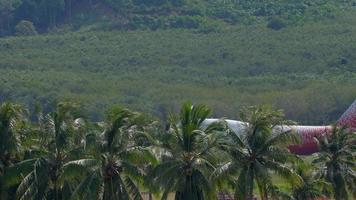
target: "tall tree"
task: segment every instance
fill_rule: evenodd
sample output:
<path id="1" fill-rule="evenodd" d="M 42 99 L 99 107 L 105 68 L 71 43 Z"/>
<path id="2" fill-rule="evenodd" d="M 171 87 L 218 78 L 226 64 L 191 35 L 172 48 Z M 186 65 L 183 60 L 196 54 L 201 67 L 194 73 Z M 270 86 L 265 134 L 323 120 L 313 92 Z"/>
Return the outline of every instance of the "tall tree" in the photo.
<path id="1" fill-rule="evenodd" d="M 40 136 L 44 137 L 42 142 L 40 144 L 33 148 L 27 160 L 15 164 L 6 171 L 4 179 L 8 185 L 16 184 L 20 178 L 21 182 L 17 189 L 16 195 L 18 199 L 52 199 L 56 200 L 63 199 L 67 199 L 73 187 L 71 180 L 71 177 L 80 175 L 80 172 L 74 173 L 72 168 L 65 168 L 67 162 L 80 158 L 82 150 L 81 146 L 74 146 L 73 140 L 75 132 L 74 124 L 76 117 L 74 113 L 75 107 L 72 103 L 58 103 L 56 111 L 47 115 L 44 120 L 45 122 L 40 130 Z"/>
<path id="2" fill-rule="evenodd" d="M 20 0 L 0 0 L 0 31 L 2 27 L 2 29 L 7 29 L 5 30 L 9 31 L 11 22 L 13 19 L 14 10 L 19 6 L 21 5 L 22 1 Z"/>
<path id="3" fill-rule="evenodd" d="M 8 187 L 5 187 L 4 175 L 6 170 L 12 165 L 17 162 L 21 157 L 19 152 L 22 152 L 21 145 L 22 141 L 27 138 L 23 135 L 23 131 L 26 127 L 26 110 L 21 106 L 17 104 L 5 102 L 0 107 L 0 199 L 8 199 Z"/>
<path id="4" fill-rule="evenodd" d="M 23 107 L 17 104 L 9 103 L 3 103 L 0 107 L 0 165 L 0 176 L 3 172 L 4 168 L 10 165 L 13 161 L 17 155 L 20 150 L 20 146 L 21 136 L 20 132 L 24 127 L 25 119 L 25 115 L 26 111 Z"/>
<path id="5" fill-rule="evenodd" d="M 296 156 L 290 153 L 287 146 L 291 144 L 299 141 L 298 136 L 292 132 L 277 128 L 279 125 L 291 123 L 283 119 L 283 113 L 280 111 L 274 111 L 268 106 L 258 106 L 256 107 L 250 107 L 244 110 L 241 114 L 241 119 L 246 122 L 244 128 L 238 133 L 231 131 L 228 132 L 230 139 L 222 148 L 230 154 L 231 160 L 225 163 L 214 171 L 213 178 L 228 180 L 229 183 L 232 184 L 235 190 L 235 198 L 243 200 L 248 199 L 253 199 L 254 184 L 256 183 L 261 195 L 261 199 L 268 199 L 268 195 L 275 188 L 272 182 L 272 176 L 271 171 L 281 176 L 295 185 L 300 185 L 302 181 L 301 177 L 289 168 L 286 164 L 300 160 Z"/>
<path id="6" fill-rule="evenodd" d="M 95 142 L 91 144 L 96 151 L 92 158 L 68 163 L 66 167 L 77 168 L 83 168 L 89 170 L 87 175 L 75 190 L 72 196 L 73 199 L 114 200 L 129 199 L 133 199 L 137 200 L 142 199 L 139 188 L 140 184 L 142 186 L 145 174 L 144 167 L 149 161 L 155 164 L 155 158 L 148 148 L 142 145 L 142 140 L 137 141 L 143 134 L 137 130 L 137 126 L 142 126 L 137 122 L 143 122 L 137 119 L 140 118 L 139 114 L 130 111 L 119 107 L 113 107 L 108 113 L 106 121 L 104 125 L 105 129 L 103 133 L 94 139 Z"/>
<path id="7" fill-rule="evenodd" d="M 55 26 L 58 22 L 58 18 L 64 14 L 65 4 L 64 0 L 23 0 L 23 3 L 16 9 L 15 13 L 15 17 L 18 21 L 23 20 L 27 20 L 33 22 L 37 29 L 40 30 L 45 30 L 49 27 Z"/>
<path id="8" fill-rule="evenodd" d="M 294 168 L 296 172 L 303 180 L 303 182 L 301 186 L 296 186 L 292 185 L 292 199 L 299 200 L 314 199 L 321 198 L 325 198 L 326 194 L 330 193 L 331 189 L 330 184 L 320 177 L 320 174 L 316 173 L 314 166 L 304 163 L 305 164 L 300 164 L 295 166 Z"/>
<path id="9" fill-rule="evenodd" d="M 346 127 L 340 127 L 334 126 L 330 135 L 325 135 L 321 137 L 317 138 L 320 150 L 317 157 L 313 162 L 320 165 L 320 171 L 323 176 L 326 180 L 332 184 L 334 196 L 335 200 L 348 199 L 350 191 L 355 199 L 356 197 L 356 176 L 355 172 L 356 164 L 356 147 L 355 149 L 356 134 L 348 131 Z"/>
<path id="10" fill-rule="evenodd" d="M 162 199 L 167 199 L 169 192 L 175 192 L 175 200 L 182 200 L 187 199 L 194 200 L 211 199 L 216 198 L 213 186 L 209 179 L 210 174 L 215 170 L 216 164 L 219 160 L 217 144 L 219 143 L 219 138 L 224 135 L 221 131 L 225 129 L 221 123 L 214 123 L 208 126 L 203 126 L 203 122 L 209 115 L 211 111 L 209 108 L 203 105 L 193 105 L 189 102 L 183 104 L 179 115 L 170 114 L 169 122 L 170 126 L 168 132 L 163 136 L 162 143 L 162 149 L 160 152 L 161 162 L 153 171 L 151 175 L 153 180 L 153 184 L 159 185 L 163 190 Z"/>

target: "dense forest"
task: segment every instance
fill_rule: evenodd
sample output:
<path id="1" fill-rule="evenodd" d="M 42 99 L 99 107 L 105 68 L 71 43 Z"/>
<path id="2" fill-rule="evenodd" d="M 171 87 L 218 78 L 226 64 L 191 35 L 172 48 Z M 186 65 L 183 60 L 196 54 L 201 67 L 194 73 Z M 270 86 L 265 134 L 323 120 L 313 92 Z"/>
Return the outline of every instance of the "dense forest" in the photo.
<path id="1" fill-rule="evenodd" d="M 288 118 L 307 124 L 326 124 L 335 121 L 356 98 L 356 58 L 354 52 L 356 45 L 355 41 L 356 29 L 353 25 L 356 19 L 354 14 L 341 18 L 320 22 L 310 23 L 296 27 L 289 27 L 277 32 L 264 27 L 236 27 L 217 33 L 202 34 L 191 30 L 167 30 L 124 32 L 120 31 L 95 31 L 25 37 L 12 37 L 0 39 L 0 101 L 10 100 L 32 105 L 40 101 L 48 112 L 58 99 L 69 99 L 77 101 L 87 107 L 91 117 L 96 120 L 103 119 L 100 110 L 106 109 L 107 105 L 118 103 L 137 110 L 147 111 L 163 118 L 166 110 L 177 109 L 182 101 L 189 100 L 202 102 L 214 108 L 214 115 L 236 118 L 240 106 L 268 103 L 284 109 Z"/>
<path id="2" fill-rule="evenodd" d="M 337 120 L 356 97 L 356 0 L 0 0 L 0 200 L 150 200 L 154 199 L 197 200 L 231 199 L 292 200 L 332 199 L 343 200 L 356 199 L 356 173 L 355 130 L 336 124 Z M 296 124 L 334 124 L 327 134 L 313 138 L 318 146 L 318 153 L 307 156 L 292 155 L 289 147 L 301 144 L 301 136 L 290 130 L 276 129 L 280 124 L 291 125 Z M 248 122 L 242 132 L 236 133 L 227 126 L 226 118 Z M 222 118 L 213 124 L 205 124 L 207 118 Z M 193 104 L 185 100 L 203 103 Z"/>
<path id="3" fill-rule="evenodd" d="M 241 120 L 248 122 L 242 132 L 235 132 L 229 128 L 223 119 L 210 124 L 204 124 L 205 119 L 209 118 L 212 110 L 204 105 L 195 105 L 188 102 L 183 104 L 179 112 L 169 114 L 169 118 L 162 123 L 149 115 L 135 112 L 119 106 L 112 106 L 105 114 L 105 120 L 99 123 L 89 120 L 77 104 L 68 102 L 59 102 L 53 112 L 45 113 L 38 104 L 35 108 L 36 120 L 29 120 L 28 109 L 18 104 L 4 102 L 0 107 L 0 198 L 6 200 L 41 200 L 45 199 L 62 200 L 140 200 L 165 199 L 186 200 L 211 200 L 220 199 L 253 200 L 257 196 L 262 200 L 306 200 L 332 198 L 336 200 L 354 199 L 356 195 L 356 180 L 355 171 L 356 163 L 355 134 L 347 127 L 334 126 L 329 135 L 324 134 L 314 139 L 318 142 L 319 152 L 307 158 L 289 153 L 288 145 L 300 145 L 301 138 L 294 132 L 274 128 L 281 124 L 295 124 L 285 119 L 282 111 L 273 109 L 266 105 L 247 107 L 240 111 Z"/>
<path id="4" fill-rule="evenodd" d="M 88 116 L 95 120 L 102 120 L 104 116 L 99 112 L 112 104 L 120 103 L 130 108 L 151 113 L 163 119 L 167 110 L 177 110 L 182 101 L 189 100 L 198 101 L 213 107 L 215 116 L 237 117 L 237 112 L 242 106 L 264 103 L 272 104 L 277 108 L 284 109 L 287 117 L 305 124 L 327 124 L 335 121 L 355 98 L 356 94 L 355 39 L 356 30 L 354 24 L 356 17 L 355 2 L 338 0 L 279 0 L 254 1 L 208 0 L 56 0 L 0 0 L 0 55 L 0 101 L 9 100 L 25 104 L 32 108 L 38 102 L 44 105 L 45 111 L 51 111 L 58 100 L 73 100 L 87 107 Z"/>
<path id="5" fill-rule="evenodd" d="M 57 26 L 66 25 L 70 29 L 77 29 L 85 25 L 94 25 L 98 29 L 116 29 L 127 30 L 142 29 L 191 28 L 202 28 L 208 31 L 224 24 L 253 24 L 261 21 L 268 20 L 272 21 L 271 27 L 278 29 L 284 27 L 284 23 L 295 24 L 302 23 L 307 20 L 313 20 L 331 17 L 338 13 L 356 6 L 356 2 L 352 1 L 338 0 L 282 0 L 278 1 L 274 0 L 259 1 L 239 0 L 0 0 L 0 31 L 1 35 L 21 34 L 27 34 L 37 32 L 46 32 L 56 28 Z M 20 28 L 32 26 L 34 25 L 34 32 L 21 32 Z M 29 22 L 29 24 L 22 24 L 23 20 Z"/>

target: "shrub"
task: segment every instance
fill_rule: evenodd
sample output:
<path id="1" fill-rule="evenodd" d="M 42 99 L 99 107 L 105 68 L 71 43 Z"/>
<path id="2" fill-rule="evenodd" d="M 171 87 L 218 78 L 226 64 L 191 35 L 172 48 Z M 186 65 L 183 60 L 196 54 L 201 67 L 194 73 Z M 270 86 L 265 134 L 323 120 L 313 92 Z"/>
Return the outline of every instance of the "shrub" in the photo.
<path id="1" fill-rule="evenodd" d="M 16 25 L 15 30 L 15 34 L 18 36 L 24 36 L 37 35 L 37 32 L 35 27 L 31 21 L 23 20 Z"/>
<path id="2" fill-rule="evenodd" d="M 199 16 L 173 16 L 168 19 L 170 27 L 173 28 L 180 28 L 195 29 L 199 27 L 203 21 L 203 18 Z"/>
<path id="3" fill-rule="evenodd" d="M 286 24 L 284 20 L 280 18 L 276 17 L 273 18 L 268 22 L 267 27 L 272 29 L 275 30 L 279 30 L 286 27 Z"/>
<path id="4" fill-rule="evenodd" d="M 151 16 L 141 15 L 137 15 L 133 16 L 128 25 L 129 25 L 129 28 L 134 30 L 139 29 L 148 29 L 155 30 L 163 26 L 162 24 L 162 20 L 160 18 L 156 18 Z"/>
<path id="5" fill-rule="evenodd" d="M 345 57 L 341 57 L 340 59 L 340 63 L 343 65 L 345 65 L 349 63 L 349 60 Z"/>
<path id="6" fill-rule="evenodd" d="M 212 32 L 216 33 L 221 31 L 225 27 L 222 25 L 224 25 L 223 21 L 211 20 L 204 20 L 200 25 L 198 29 L 198 32 L 207 34 Z"/>

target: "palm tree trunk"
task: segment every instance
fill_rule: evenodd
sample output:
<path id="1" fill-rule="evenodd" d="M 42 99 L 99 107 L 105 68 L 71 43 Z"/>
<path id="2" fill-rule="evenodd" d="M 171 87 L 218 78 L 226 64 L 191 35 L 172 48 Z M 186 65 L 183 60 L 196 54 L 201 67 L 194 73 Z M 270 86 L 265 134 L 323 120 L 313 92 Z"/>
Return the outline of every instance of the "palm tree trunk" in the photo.
<path id="1" fill-rule="evenodd" d="M 52 179 L 52 180 L 54 184 L 54 190 L 55 196 L 55 200 L 59 200 L 58 185 L 58 176 L 59 170 L 61 167 L 61 153 L 60 149 L 57 148 L 56 151 L 56 158 L 55 162 L 54 171 L 51 173 L 54 173 L 54 175 Z"/>
<path id="2" fill-rule="evenodd" d="M 185 199 L 194 200 L 198 200 L 203 199 L 203 195 L 202 193 L 196 185 L 194 181 L 192 176 L 186 176 L 185 179 L 185 183 L 184 190 L 182 191 L 177 191 L 175 195 L 175 200 L 187 200 Z"/>
<path id="3" fill-rule="evenodd" d="M 253 193 L 254 181 L 254 177 L 253 164 L 251 164 L 250 168 L 248 172 L 249 172 L 248 187 L 247 200 L 253 200 Z"/>
<path id="4" fill-rule="evenodd" d="M 54 195 L 55 200 L 59 200 L 58 191 L 57 180 L 54 180 L 54 189 L 55 197 Z"/>
<path id="5" fill-rule="evenodd" d="M 7 195 L 7 191 L 5 191 L 4 187 L 3 189 L 3 184 L 1 178 L 0 181 L 0 199 L 7 199 L 8 198 Z"/>

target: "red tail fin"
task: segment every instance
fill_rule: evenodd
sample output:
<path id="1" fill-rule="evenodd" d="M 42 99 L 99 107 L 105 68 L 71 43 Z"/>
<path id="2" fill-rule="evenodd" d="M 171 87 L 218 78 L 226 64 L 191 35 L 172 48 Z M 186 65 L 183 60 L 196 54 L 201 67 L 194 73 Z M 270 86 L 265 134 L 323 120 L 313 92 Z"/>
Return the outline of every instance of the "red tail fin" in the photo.
<path id="1" fill-rule="evenodd" d="M 338 121 L 338 125 L 343 126 L 347 126 L 352 130 L 356 130 L 356 99 L 353 103 L 340 118 Z"/>

